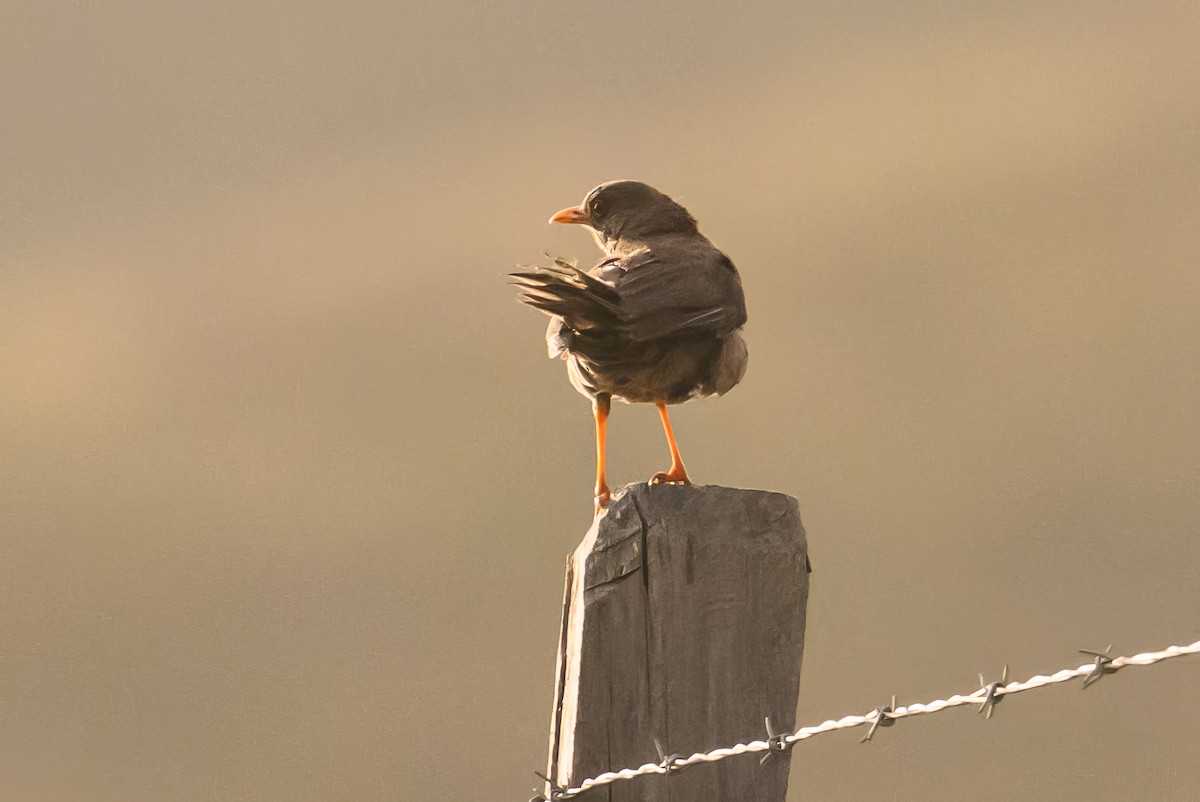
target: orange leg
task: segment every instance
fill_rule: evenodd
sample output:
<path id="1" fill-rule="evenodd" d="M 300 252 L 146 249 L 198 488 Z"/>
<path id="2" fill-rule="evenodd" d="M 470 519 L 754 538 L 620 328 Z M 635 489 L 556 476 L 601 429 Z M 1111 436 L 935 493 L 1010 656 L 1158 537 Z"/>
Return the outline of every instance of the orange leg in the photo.
<path id="1" fill-rule="evenodd" d="M 606 424 L 611 404 L 611 397 L 605 393 L 596 397 L 593 404 L 593 411 L 596 424 L 596 445 L 597 455 L 596 460 L 595 511 L 597 515 L 606 506 L 611 497 L 611 492 L 606 480 Z"/>
<path id="2" fill-rule="evenodd" d="M 671 465 L 668 471 L 656 473 L 650 480 L 651 484 L 669 483 L 690 485 L 691 481 L 688 477 L 678 449 L 665 403 L 658 403 L 657 405 L 670 450 L 671 458 Z"/>

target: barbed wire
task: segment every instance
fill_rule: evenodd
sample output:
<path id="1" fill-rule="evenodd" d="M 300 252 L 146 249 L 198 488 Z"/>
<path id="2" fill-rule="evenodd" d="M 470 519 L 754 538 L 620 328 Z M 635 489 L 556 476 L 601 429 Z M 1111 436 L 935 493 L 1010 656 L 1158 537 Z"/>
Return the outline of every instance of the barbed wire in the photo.
<path id="1" fill-rule="evenodd" d="M 990 719 L 997 704 L 1007 695 L 1062 683 L 1083 677 L 1085 689 L 1107 675 L 1129 666 L 1148 666 L 1171 658 L 1200 653 L 1200 640 L 1185 646 L 1171 646 L 1159 651 L 1116 657 L 1109 656 L 1111 645 L 1103 651 L 1078 650 L 1092 658 L 1090 662 L 1049 675 L 1036 675 L 1022 682 L 1007 682 L 1007 664 L 999 681 L 988 683 L 979 675 L 980 688 L 968 694 L 955 694 L 949 698 L 897 707 L 894 696 L 890 705 L 879 707 L 863 715 L 851 715 L 814 726 L 802 727 L 791 733 L 775 734 L 770 719 L 766 720 L 767 738 L 685 756 L 677 754 L 668 755 L 656 740 L 660 759 L 659 763 L 647 763 L 639 767 L 606 772 L 569 787 L 556 786 L 550 777 L 537 773 L 547 783 L 548 791 L 532 798 L 529 802 L 557 802 L 570 799 L 592 788 L 642 776 L 667 774 L 701 762 L 715 762 L 741 754 L 764 753 L 762 763 L 774 755 L 785 752 L 798 742 L 828 732 L 870 725 L 869 730 L 859 743 L 871 741 L 880 726 L 890 726 L 897 720 L 912 716 L 936 713 L 951 708 L 966 705 L 978 705 L 979 713 Z"/>

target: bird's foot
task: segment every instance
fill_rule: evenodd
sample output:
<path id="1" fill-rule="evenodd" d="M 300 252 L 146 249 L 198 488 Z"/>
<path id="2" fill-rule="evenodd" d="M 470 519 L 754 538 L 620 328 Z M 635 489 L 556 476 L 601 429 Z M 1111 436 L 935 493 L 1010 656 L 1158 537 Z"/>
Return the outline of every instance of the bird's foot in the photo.
<path id="1" fill-rule="evenodd" d="M 611 499 L 611 493 L 606 486 L 602 489 L 597 491 L 594 497 L 594 515 L 598 517 L 604 510 Z"/>
<path id="2" fill-rule="evenodd" d="M 650 485 L 663 484 L 692 485 L 692 483 L 687 475 L 686 471 L 681 466 L 678 468 L 673 468 L 669 471 L 665 472 L 659 472 L 653 475 L 649 481 Z"/>

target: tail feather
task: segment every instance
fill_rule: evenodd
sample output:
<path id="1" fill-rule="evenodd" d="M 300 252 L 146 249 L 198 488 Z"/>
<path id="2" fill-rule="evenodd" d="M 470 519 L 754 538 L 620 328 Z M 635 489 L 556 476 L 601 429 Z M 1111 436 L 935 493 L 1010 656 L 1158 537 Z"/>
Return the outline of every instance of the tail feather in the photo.
<path id="1" fill-rule="evenodd" d="M 543 312 L 563 319 L 569 327 L 577 331 L 603 329 L 618 330 L 621 324 L 618 296 L 614 288 L 563 260 L 556 260 L 556 265 L 508 274 L 520 291 L 521 301 Z"/>

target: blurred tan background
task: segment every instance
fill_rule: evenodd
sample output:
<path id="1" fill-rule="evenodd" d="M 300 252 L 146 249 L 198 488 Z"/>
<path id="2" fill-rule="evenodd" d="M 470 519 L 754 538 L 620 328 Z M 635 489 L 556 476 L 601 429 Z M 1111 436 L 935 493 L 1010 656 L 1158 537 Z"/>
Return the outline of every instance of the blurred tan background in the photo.
<path id="1" fill-rule="evenodd" d="M 591 262 L 595 248 L 581 230 L 544 223 L 602 179 L 640 177 L 681 199 L 740 267 L 748 293 L 751 370 L 736 392 L 675 413 L 683 454 L 698 481 L 785 491 L 800 498 L 815 567 L 799 720 L 804 723 L 967 691 L 1009 662 L 1015 679 L 1082 663 L 1077 647 L 1128 654 L 1200 638 L 1200 12 L 1190 3 L 708 3 L 79 3 L 5 2 L 0 34 L 0 800 L 98 801 L 528 799 L 544 761 L 564 558 L 589 525 L 592 439 L 589 409 L 542 350 L 543 318 L 517 304 L 502 274 L 549 251 Z M 990 723 L 962 710 L 907 721 L 860 747 L 857 732 L 823 736 L 796 749 L 791 799 L 1195 799 L 1200 663 L 1192 658 L 1007 700 Z M 610 427 L 613 480 L 643 480 L 667 462 L 653 409 L 618 406 Z"/>

